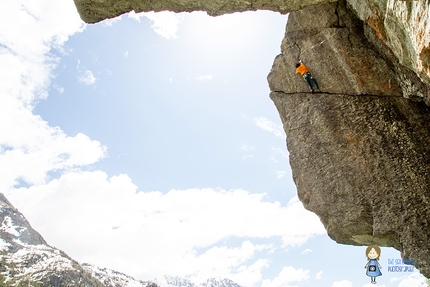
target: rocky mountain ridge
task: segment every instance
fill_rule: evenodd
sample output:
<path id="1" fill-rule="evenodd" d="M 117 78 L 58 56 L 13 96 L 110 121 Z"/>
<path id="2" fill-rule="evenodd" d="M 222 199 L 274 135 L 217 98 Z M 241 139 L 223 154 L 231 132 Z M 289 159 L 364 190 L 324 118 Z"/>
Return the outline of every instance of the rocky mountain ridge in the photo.
<path id="1" fill-rule="evenodd" d="M 171 287 L 175 286 L 180 287 L 178 286 L 189 287 L 243 287 L 231 280 L 226 278 L 210 278 L 205 281 L 205 282 L 198 284 L 195 283 L 188 279 L 183 278 L 176 276 L 167 276 L 167 274 L 164 278 L 165 281 L 163 283 L 159 282 L 162 280 L 157 280 L 157 283 L 161 285 L 163 287 Z"/>
<path id="2" fill-rule="evenodd" d="M 98 279 L 104 286 L 109 287 L 121 287 L 125 286 L 132 287 L 161 287 L 154 282 L 138 280 L 130 276 L 120 272 L 106 268 L 102 268 L 88 263 L 84 263 L 81 265 L 83 269 L 94 277 Z"/>
<path id="3" fill-rule="evenodd" d="M 82 268 L 80 264 L 72 259 L 63 252 L 53 247 L 49 246 L 42 236 L 33 229 L 23 215 L 0 193 L 0 259 L 1 265 L 0 272 L 5 278 L 5 284 L 8 286 L 17 286 L 26 284 L 34 286 L 51 286 L 55 287 L 66 286 L 81 286 L 100 287 L 105 286 Z"/>
<path id="4" fill-rule="evenodd" d="M 8 286 L 25 286 L 23 285 L 56 287 L 71 286 L 100 287 L 173 287 L 242 287 L 227 278 L 211 278 L 201 284 L 196 284 L 187 279 L 173 276 L 166 276 L 153 282 L 137 280 L 130 276 L 120 272 L 86 263 L 80 264 L 58 249 L 50 246 L 38 232 L 34 230 L 22 214 L 0 193 L 0 274 L 5 278 L 4 283 Z"/>

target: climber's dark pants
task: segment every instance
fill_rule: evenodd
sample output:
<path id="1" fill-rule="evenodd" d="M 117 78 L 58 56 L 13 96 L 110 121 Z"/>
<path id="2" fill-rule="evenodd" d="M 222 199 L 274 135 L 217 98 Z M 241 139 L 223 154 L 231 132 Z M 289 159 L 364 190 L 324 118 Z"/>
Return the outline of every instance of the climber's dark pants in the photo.
<path id="1" fill-rule="evenodd" d="M 307 73 L 303 75 L 304 80 L 307 84 L 310 90 L 313 91 L 312 85 L 314 86 L 316 90 L 319 90 L 319 87 L 317 81 L 310 75 L 312 74 Z"/>

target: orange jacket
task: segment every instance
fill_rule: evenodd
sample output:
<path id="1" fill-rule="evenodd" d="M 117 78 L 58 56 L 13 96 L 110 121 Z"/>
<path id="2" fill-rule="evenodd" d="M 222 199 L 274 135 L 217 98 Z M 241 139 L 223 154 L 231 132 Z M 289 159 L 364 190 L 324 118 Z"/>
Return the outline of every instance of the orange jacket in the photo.
<path id="1" fill-rule="evenodd" d="M 309 73 L 309 71 L 306 66 L 302 63 L 301 63 L 299 67 L 296 70 L 296 74 L 299 74 L 303 76 L 304 74 Z"/>

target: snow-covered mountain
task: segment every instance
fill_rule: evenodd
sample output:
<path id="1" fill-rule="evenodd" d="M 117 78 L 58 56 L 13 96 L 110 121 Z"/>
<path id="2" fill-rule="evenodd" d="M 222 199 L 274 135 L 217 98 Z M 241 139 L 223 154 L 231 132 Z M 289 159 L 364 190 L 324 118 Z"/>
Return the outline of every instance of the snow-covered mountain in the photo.
<path id="1" fill-rule="evenodd" d="M 202 283 L 197 284 L 188 279 L 176 276 L 170 276 L 166 275 L 162 278 L 154 279 L 154 282 L 137 280 L 132 277 L 120 272 L 105 268 L 101 268 L 94 265 L 84 263 L 82 266 L 86 271 L 90 273 L 107 287 L 119 287 L 123 286 L 132 287 L 243 287 L 238 284 L 226 278 L 211 278 Z"/>
<path id="2" fill-rule="evenodd" d="M 106 268 L 101 268 L 97 266 L 85 263 L 81 266 L 94 277 L 100 281 L 107 287 L 120 287 L 124 286 L 131 287 L 160 287 L 155 283 L 153 282 L 137 280 L 132 277 L 120 272 L 116 271 Z"/>
<path id="3" fill-rule="evenodd" d="M 175 276 L 166 276 L 153 282 L 137 280 L 132 277 L 117 271 L 88 264 L 80 264 L 62 251 L 49 245 L 37 231 L 33 229 L 24 216 L 0 193 L 0 284 L 3 280 L 7 286 L 70 287 L 74 286 L 85 287 L 206 287 L 242 287 L 236 283 L 226 278 L 212 278 L 203 283 L 197 284 L 187 279 Z"/>
<path id="4" fill-rule="evenodd" d="M 52 287 L 69 286 L 77 286 L 100 287 L 104 286 L 101 282 L 83 269 L 80 264 L 72 259 L 63 252 L 48 245 L 39 233 L 33 229 L 23 215 L 0 193 L 0 271 L 4 278 L 4 283 L 8 286 L 48 286 Z"/>
<path id="5" fill-rule="evenodd" d="M 231 280 L 226 278 L 212 278 L 208 279 L 204 282 L 199 284 L 197 284 L 188 279 L 183 278 L 175 276 L 166 276 L 168 275 L 164 276 L 164 282 L 160 282 L 163 280 L 157 280 L 157 283 L 162 287 L 218 287 L 243 287 Z"/>
<path id="6" fill-rule="evenodd" d="M 204 283 L 199 286 L 203 287 L 243 287 L 231 280 L 226 278 L 212 278 L 210 279 L 209 279 Z"/>
<path id="7" fill-rule="evenodd" d="M 197 285 L 188 279 L 183 278 L 176 276 L 171 276 L 165 275 L 164 278 L 164 280 L 157 280 L 158 283 L 163 287 L 169 287 L 173 286 L 178 287 L 198 287 Z"/>

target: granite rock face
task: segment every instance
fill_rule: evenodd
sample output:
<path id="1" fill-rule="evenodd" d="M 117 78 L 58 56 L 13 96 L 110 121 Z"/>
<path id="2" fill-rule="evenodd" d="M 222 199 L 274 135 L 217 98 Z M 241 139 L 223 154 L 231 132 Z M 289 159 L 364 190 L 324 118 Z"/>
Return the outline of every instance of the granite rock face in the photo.
<path id="1" fill-rule="evenodd" d="M 276 58 L 268 79 L 272 91 L 271 96 L 280 114 L 286 134 L 291 166 L 299 197 L 305 207 L 319 216 L 331 238 L 342 244 L 391 246 L 401 251 L 404 257 L 415 259 L 417 268 L 428 277 L 430 273 L 430 251 L 428 243 L 430 239 L 430 124 L 430 108 L 423 102 L 416 102 L 402 97 L 405 87 L 404 78 L 399 65 L 390 61 L 395 58 L 390 52 L 386 55 L 379 52 L 384 47 L 377 47 L 371 43 L 373 39 L 371 32 L 343 3 L 339 2 L 306 9 L 290 14 L 284 39 L 281 46 L 282 53 Z M 307 92 L 307 87 L 301 76 L 295 74 L 294 64 L 299 58 L 303 60 L 319 83 L 323 93 L 313 94 Z"/>
<path id="2" fill-rule="evenodd" d="M 331 238 L 341 244 L 391 246 L 401 251 L 404 258 L 412 258 L 416 260 L 416 266 L 424 275 L 429 276 L 429 225 L 430 211 L 429 207 L 430 195 L 430 131 L 428 124 L 430 116 L 428 107 L 400 97 L 360 96 L 337 94 L 311 94 L 307 93 L 289 94 L 274 92 L 270 94 L 281 116 L 287 136 L 287 143 L 293 175 L 300 199 L 306 208 L 319 216 Z"/>
<path id="3" fill-rule="evenodd" d="M 286 36 L 282 43 L 281 49 L 283 53 L 275 59 L 275 67 L 269 75 L 269 84 L 272 91 L 281 91 L 286 93 L 309 92 L 301 77 L 294 77 L 295 65 L 299 59 L 303 60 L 315 78 L 319 80 L 322 89 L 327 93 L 344 94 L 368 94 L 384 96 L 402 96 L 402 91 L 397 82 L 397 77 L 389 62 L 384 59 L 367 40 L 363 32 L 363 23 L 351 13 L 342 5 L 335 3 L 306 9 L 290 14 L 286 30 Z"/>
<path id="4" fill-rule="evenodd" d="M 134 10 L 136 13 L 141 12 L 155 11 L 156 12 L 168 10 L 168 11 L 179 12 L 205 11 L 210 15 L 214 16 L 236 12 L 263 10 L 268 10 L 277 11 L 284 14 L 301 9 L 305 7 L 330 2 L 334 2 L 337 0 L 221 0 L 217 1 L 197 0 L 104 0 L 74 0 L 76 6 L 83 20 L 88 23 L 95 23 L 108 18 L 112 18 Z"/>
<path id="5" fill-rule="evenodd" d="M 418 74 L 421 79 L 428 84 L 430 83 L 430 2 L 427 0 L 380 0 L 374 1 L 348 0 L 348 3 L 354 12 L 364 21 L 376 31 L 377 36 L 385 45 L 391 49 L 401 64 L 411 69 Z"/>

